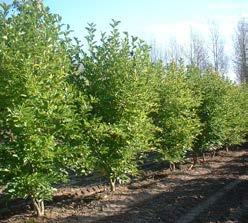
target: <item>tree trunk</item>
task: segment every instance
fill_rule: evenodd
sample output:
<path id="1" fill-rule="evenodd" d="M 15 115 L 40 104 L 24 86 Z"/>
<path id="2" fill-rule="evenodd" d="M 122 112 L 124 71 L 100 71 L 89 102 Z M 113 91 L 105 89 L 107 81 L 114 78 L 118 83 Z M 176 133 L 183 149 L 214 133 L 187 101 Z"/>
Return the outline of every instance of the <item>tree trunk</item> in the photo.
<path id="1" fill-rule="evenodd" d="M 214 151 L 211 152 L 211 156 L 212 158 L 215 157 L 216 153 L 215 149 Z"/>
<path id="2" fill-rule="evenodd" d="M 181 163 L 177 163 L 176 168 L 180 170 L 182 170 L 182 164 Z"/>
<path id="3" fill-rule="evenodd" d="M 113 193 L 116 189 L 116 179 L 110 178 L 110 189 Z"/>
<path id="4" fill-rule="evenodd" d="M 229 153 L 229 149 L 227 145 L 225 148 L 227 153 L 228 151 Z"/>
<path id="5" fill-rule="evenodd" d="M 196 154 L 194 154 L 193 159 L 193 165 L 195 166 L 198 162 L 198 158 Z"/>
<path id="6" fill-rule="evenodd" d="M 36 211 L 37 216 L 40 217 L 44 216 L 44 210 L 45 212 L 44 205 L 44 201 L 41 199 L 32 198 L 32 200 L 34 207 Z"/>
<path id="7" fill-rule="evenodd" d="M 202 155 L 202 161 L 204 164 L 206 160 L 206 156 L 204 152 Z"/>
<path id="8" fill-rule="evenodd" d="M 193 155 L 193 164 L 187 169 L 189 170 L 193 169 L 198 162 L 198 158 L 196 153 L 194 154 Z"/>
<path id="9" fill-rule="evenodd" d="M 175 163 L 170 163 L 170 169 L 171 171 L 175 171 L 176 167 L 175 168 Z"/>

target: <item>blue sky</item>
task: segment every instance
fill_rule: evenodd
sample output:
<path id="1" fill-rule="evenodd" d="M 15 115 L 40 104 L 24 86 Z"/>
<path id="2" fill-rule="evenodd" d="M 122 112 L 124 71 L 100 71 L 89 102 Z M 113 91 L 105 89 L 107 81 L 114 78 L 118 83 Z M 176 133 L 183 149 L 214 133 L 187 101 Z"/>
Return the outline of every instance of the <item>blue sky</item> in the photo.
<path id="1" fill-rule="evenodd" d="M 85 34 L 85 27 L 89 21 L 96 23 L 99 30 L 107 31 L 109 22 L 113 19 L 122 21 L 120 28 L 124 31 L 128 31 L 131 35 L 136 35 L 150 42 L 155 40 L 160 44 L 165 45 L 171 37 L 176 37 L 184 45 L 186 41 L 191 28 L 206 36 L 207 34 L 209 21 L 215 21 L 219 24 L 220 30 L 231 49 L 233 30 L 239 18 L 243 16 L 248 16 L 248 0 L 44 0 L 45 4 L 49 6 L 52 12 L 60 14 L 63 18 L 63 22 L 71 25 L 72 29 L 75 31 L 75 35 L 82 39 Z M 4 2 L 11 2 L 11 0 L 0 0 Z"/>
<path id="2" fill-rule="evenodd" d="M 225 35 L 229 34 L 233 25 L 239 17 L 248 15 L 248 1 L 246 0 L 223 1 L 213 0 L 158 0 L 44 0 L 45 4 L 49 6 L 52 12 L 59 13 L 63 18 L 63 22 L 70 24 L 72 28 L 76 31 L 76 35 L 80 36 L 84 36 L 84 28 L 88 22 L 94 22 L 100 30 L 106 30 L 111 19 L 122 20 L 121 29 L 129 32 L 134 35 L 138 35 L 147 40 L 156 39 L 160 42 L 163 42 L 163 37 L 165 40 L 170 36 L 175 36 L 179 38 L 183 38 L 183 31 L 188 32 L 188 30 L 184 30 L 188 25 L 188 29 L 191 26 L 196 29 L 201 29 L 200 32 L 204 32 L 204 27 L 208 21 L 215 20 L 222 28 Z"/>
<path id="3" fill-rule="evenodd" d="M 201 5 L 196 0 L 188 1 L 177 1 L 155 0 L 70 0 L 45 0 L 45 2 L 52 10 L 62 15 L 65 21 L 73 25 L 76 30 L 80 30 L 88 22 L 93 22 L 97 24 L 99 28 L 104 29 L 112 18 L 122 21 L 123 28 L 135 33 L 142 32 L 146 26 L 161 23 L 172 23 L 185 20 L 186 19 L 191 19 L 205 13 L 205 9 L 206 3 Z"/>
<path id="4" fill-rule="evenodd" d="M 85 27 L 89 21 L 97 24 L 98 30 L 103 31 L 108 30 L 111 19 L 121 20 L 120 29 L 145 40 L 149 43 L 156 41 L 157 47 L 165 48 L 171 39 L 176 38 L 179 43 L 183 46 L 187 46 L 189 39 L 189 34 L 191 29 L 195 31 L 208 41 L 209 29 L 209 23 L 215 21 L 219 26 L 220 32 L 225 42 L 225 49 L 231 60 L 233 53 L 233 38 L 234 30 L 238 20 L 242 17 L 248 17 L 248 0 L 44 0 L 45 5 L 49 6 L 52 12 L 57 13 L 61 15 L 64 23 L 69 24 L 75 32 L 74 34 L 82 40 L 86 34 Z M 6 2 L 11 2 L 11 0 L 0 0 Z"/>
<path id="5" fill-rule="evenodd" d="M 248 17 L 248 0 L 44 0 L 45 4 L 49 6 L 52 12 L 60 14 L 63 18 L 64 23 L 70 24 L 72 29 L 75 30 L 75 35 L 82 40 L 86 33 L 84 28 L 88 22 L 95 22 L 99 31 L 104 31 L 108 30 L 108 25 L 112 18 L 121 21 L 120 30 L 127 31 L 132 35 L 136 35 L 150 43 L 155 41 L 157 46 L 164 50 L 172 39 L 177 39 L 178 43 L 186 47 L 189 40 L 191 28 L 206 40 L 206 44 L 209 40 L 209 23 L 214 21 L 218 26 L 225 43 L 225 50 L 231 62 L 233 55 L 233 38 L 235 26 L 241 17 Z M 236 79 L 232 69 L 229 69 L 229 78 Z"/>

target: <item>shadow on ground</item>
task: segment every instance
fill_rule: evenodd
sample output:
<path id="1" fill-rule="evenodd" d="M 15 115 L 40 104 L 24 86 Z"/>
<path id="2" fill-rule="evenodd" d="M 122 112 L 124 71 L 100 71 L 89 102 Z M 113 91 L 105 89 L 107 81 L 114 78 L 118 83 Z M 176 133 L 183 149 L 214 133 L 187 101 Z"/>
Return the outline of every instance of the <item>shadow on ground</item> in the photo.
<path id="1" fill-rule="evenodd" d="M 49 221 L 62 223 L 71 222 L 110 222 L 114 223 L 121 222 L 131 222 L 135 223 L 144 222 L 176 222 L 180 217 L 185 215 L 191 208 L 202 202 L 226 185 L 233 181 L 237 176 L 245 173 L 247 166 L 244 165 L 248 158 L 247 155 L 243 157 L 239 157 L 228 163 L 226 165 L 216 169 L 216 172 L 220 172 L 224 175 L 228 175 L 231 177 L 215 178 L 200 179 L 176 182 L 176 185 L 170 191 L 162 192 L 143 201 L 135 203 L 122 212 L 117 214 L 105 212 L 107 216 L 99 218 L 96 217 L 83 215 L 71 216 L 64 218 Z M 242 182 L 223 197 L 213 206 L 208 210 L 199 216 L 194 222 L 246 222 L 247 218 L 247 213 L 244 209 L 248 198 L 248 180 L 242 180 Z M 103 206 L 108 205 L 103 202 L 102 203 Z M 159 182 L 163 183 L 163 179 Z M 165 179 L 165 183 L 169 183 Z"/>
<path id="2" fill-rule="evenodd" d="M 160 179 L 159 184 L 171 184 L 170 190 L 154 195 L 149 196 L 149 192 L 154 188 L 148 188 L 141 191 L 140 193 L 147 193 L 149 198 L 144 200 L 141 202 L 134 202 L 130 205 L 129 201 L 121 201 L 117 200 L 111 201 L 111 205 L 121 205 L 127 207 L 117 213 L 109 207 L 110 204 L 108 200 L 102 200 L 98 202 L 93 200 L 85 200 L 81 198 L 67 197 L 56 198 L 49 206 L 54 207 L 61 207 L 60 205 L 65 207 L 73 203 L 77 209 L 86 205 L 87 203 L 96 202 L 95 208 L 98 208 L 99 215 L 95 216 L 90 215 L 90 211 L 82 215 L 72 215 L 64 218 L 48 219 L 44 222 L 54 223 L 91 222 L 110 222 L 114 223 L 127 222 L 139 223 L 152 222 L 176 222 L 180 217 L 185 215 L 190 209 L 202 202 L 226 185 L 236 179 L 238 175 L 246 173 L 248 156 L 246 154 L 245 156 L 236 158 L 217 169 L 207 177 L 190 180 L 166 179 L 168 178 Z M 225 222 L 229 221 L 240 222 L 246 222 L 248 212 L 244 211 L 247 205 L 248 195 L 248 180 L 242 180 L 242 182 L 206 212 L 205 212 L 198 217 L 195 222 Z M 27 213 L 29 208 L 25 207 L 7 215 L 4 219 L 7 219 L 16 214 L 22 214 Z M 58 201 L 61 199 L 67 201 L 62 204 Z M 139 197 L 139 193 L 134 196 Z M 27 201 L 26 205 L 29 205 Z"/>

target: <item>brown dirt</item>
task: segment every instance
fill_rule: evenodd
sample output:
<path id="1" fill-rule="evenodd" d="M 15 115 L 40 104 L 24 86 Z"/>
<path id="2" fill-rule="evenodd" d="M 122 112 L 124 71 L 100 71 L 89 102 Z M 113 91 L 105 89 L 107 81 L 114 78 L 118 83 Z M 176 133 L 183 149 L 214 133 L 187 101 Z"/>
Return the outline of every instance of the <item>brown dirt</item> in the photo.
<path id="1" fill-rule="evenodd" d="M 53 201 L 46 203 L 46 217 L 38 219 L 34 218 L 29 201 L 17 200 L 11 202 L 6 206 L 3 202 L 3 196 L 0 197 L 0 223 L 32 223 L 39 222 L 51 223 L 106 222 L 131 222 L 135 223 L 144 222 L 178 222 L 179 219 L 183 219 L 186 214 L 193 210 L 197 212 L 191 222 L 214 222 L 219 223 L 230 222 L 248 222 L 248 182 L 247 178 L 248 156 L 248 151 L 244 148 L 227 152 L 221 150 L 215 158 L 207 157 L 206 162 L 198 165 L 195 169 L 188 171 L 189 164 L 183 165 L 181 170 L 171 172 L 167 169 L 156 170 L 147 168 L 141 172 L 140 176 L 133 180 L 130 184 L 118 186 L 116 192 L 110 193 L 104 183 L 100 183 L 98 178 L 93 177 L 83 178 L 74 178 L 69 185 L 62 185 L 55 194 Z M 217 198 L 209 205 L 204 205 L 211 197 L 216 196 L 223 188 L 232 183 L 239 178 L 239 182 L 234 186 Z"/>

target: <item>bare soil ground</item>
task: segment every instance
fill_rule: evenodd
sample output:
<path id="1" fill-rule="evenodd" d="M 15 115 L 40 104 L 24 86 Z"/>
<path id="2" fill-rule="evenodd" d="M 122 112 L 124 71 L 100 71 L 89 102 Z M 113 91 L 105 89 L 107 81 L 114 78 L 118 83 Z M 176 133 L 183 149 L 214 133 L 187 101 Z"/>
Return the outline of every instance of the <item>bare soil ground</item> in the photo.
<path id="1" fill-rule="evenodd" d="M 188 168 L 190 164 L 183 165 L 181 169 L 171 172 L 166 168 L 158 164 L 145 166 L 140 175 L 134 179 L 127 185 L 119 185 L 114 193 L 108 191 L 106 183 L 99 178 L 90 177 L 86 178 L 74 178 L 69 185 L 62 185 L 55 194 L 53 201 L 46 203 L 46 217 L 38 219 L 33 217 L 33 213 L 29 200 L 16 200 L 8 203 L 4 202 L 4 196 L 0 194 L 0 223 L 47 223 L 110 222 L 116 223 L 129 222 L 131 223 L 162 222 L 170 223 L 175 222 L 181 223 L 190 222 L 198 223 L 205 222 L 211 223 L 238 222 L 248 223 L 248 151 L 247 146 L 227 152 L 222 150 L 213 158 L 207 156 L 206 162 L 198 165 L 193 169 L 189 171 Z"/>

